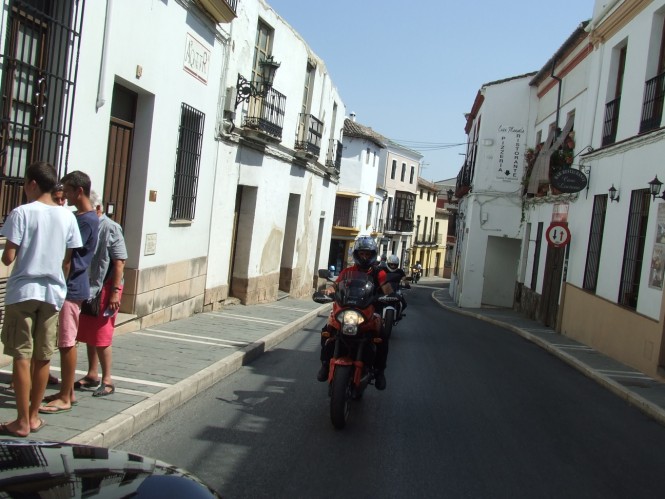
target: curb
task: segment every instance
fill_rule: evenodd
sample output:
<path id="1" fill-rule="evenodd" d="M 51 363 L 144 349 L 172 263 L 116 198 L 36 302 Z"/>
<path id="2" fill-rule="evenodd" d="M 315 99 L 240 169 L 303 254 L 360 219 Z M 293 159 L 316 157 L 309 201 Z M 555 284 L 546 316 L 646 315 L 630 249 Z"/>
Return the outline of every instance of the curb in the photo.
<path id="1" fill-rule="evenodd" d="M 509 330 L 519 335 L 525 339 L 541 347 L 576 369 L 589 378 L 595 381 L 649 416 L 661 424 L 665 426 L 665 410 L 656 404 L 633 392 L 614 380 L 600 373 L 574 357 L 562 351 L 551 344 L 532 334 L 514 325 L 476 313 L 453 307 L 448 306 L 435 297 L 433 292 L 431 297 L 438 305 L 447 310 L 459 314 L 475 318 Z"/>
<path id="2" fill-rule="evenodd" d="M 315 319 L 321 312 L 329 308 L 331 304 L 326 304 L 309 312 L 302 317 L 286 325 L 237 351 L 189 377 L 130 407 L 100 424 L 73 437 L 67 443 L 97 446 L 111 448 L 124 442 L 190 399 L 236 371 L 280 343 Z"/>

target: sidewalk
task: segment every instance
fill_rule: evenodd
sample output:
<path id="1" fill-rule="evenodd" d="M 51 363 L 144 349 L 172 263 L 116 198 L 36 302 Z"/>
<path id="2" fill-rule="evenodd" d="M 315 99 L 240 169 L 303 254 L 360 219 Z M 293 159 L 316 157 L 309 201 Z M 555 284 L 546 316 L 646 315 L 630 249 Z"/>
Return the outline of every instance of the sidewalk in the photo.
<path id="1" fill-rule="evenodd" d="M 116 389 L 112 396 L 93 398 L 90 392 L 76 391 L 77 404 L 70 412 L 41 415 L 47 424 L 39 433 L 32 433 L 30 438 L 112 447 L 128 439 L 199 393 L 203 391 L 306 326 L 320 314 L 326 315 L 330 305 L 320 305 L 309 299 L 287 298 L 275 302 L 251 306 L 231 305 L 220 311 L 200 313 L 191 317 L 124 334 L 116 334 L 113 345 L 113 377 Z M 11 360 L 4 356 L 0 361 L 0 422 L 13 420 L 16 416 L 14 394 L 6 388 L 11 375 Z M 76 380 L 87 373 L 86 345 L 79 345 Z M 59 355 L 56 351 L 51 362 L 51 373 L 60 378 Z M 46 395 L 57 392 L 58 386 L 47 387 Z M 116 330 L 123 330 L 121 324 Z"/>
<path id="2" fill-rule="evenodd" d="M 543 348 L 566 362 L 642 411 L 660 423 L 665 425 L 665 384 L 648 376 L 641 372 L 620 363 L 585 345 L 558 333 L 552 329 L 525 317 L 511 309 L 499 308 L 461 308 L 456 305 L 450 296 L 447 289 L 440 289 L 432 293 L 433 300 L 448 310 L 489 322 L 512 331 Z M 424 278 L 419 284 L 426 285 L 427 283 Z M 442 279 L 437 279 L 438 284 L 445 281 Z"/>

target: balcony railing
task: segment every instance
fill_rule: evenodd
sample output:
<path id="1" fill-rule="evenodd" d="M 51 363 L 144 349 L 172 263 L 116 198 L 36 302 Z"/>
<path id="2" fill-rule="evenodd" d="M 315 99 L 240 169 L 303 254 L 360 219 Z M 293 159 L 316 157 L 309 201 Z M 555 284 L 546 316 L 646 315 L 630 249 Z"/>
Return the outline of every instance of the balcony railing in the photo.
<path id="1" fill-rule="evenodd" d="M 657 128 L 661 126 L 664 96 L 665 96 L 665 71 L 645 83 L 644 97 L 643 102 L 642 115 L 640 127 L 640 134 Z"/>
<path id="2" fill-rule="evenodd" d="M 217 23 L 228 23 L 237 17 L 237 0 L 199 0 L 204 9 L 213 17 Z"/>
<path id="3" fill-rule="evenodd" d="M 616 141 L 616 137 L 618 125 L 618 120 L 620 104 L 620 97 L 617 98 L 607 103 L 606 106 L 603 127 L 602 142 L 602 146 L 612 144 Z"/>
<path id="4" fill-rule="evenodd" d="M 244 120 L 243 127 L 258 130 L 275 138 L 281 140 L 285 110 L 286 96 L 272 88 L 264 96 L 260 95 L 250 98 L 249 103 L 248 113 Z"/>
<path id="5" fill-rule="evenodd" d="M 397 218 L 391 218 L 386 222 L 385 231 L 404 232 L 413 232 L 413 220 Z"/>
<path id="6" fill-rule="evenodd" d="M 416 235 L 414 245 L 423 245 L 427 246 L 429 245 L 434 246 L 442 243 L 442 236 L 438 235 L 420 235 Z"/>
<path id="7" fill-rule="evenodd" d="M 310 114 L 301 113 L 300 115 L 298 133 L 295 148 L 297 150 L 305 151 L 317 157 L 319 156 L 321 148 L 321 142 L 323 130 L 323 122 L 319 120 L 314 116 Z"/>
<path id="8" fill-rule="evenodd" d="M 343 143 L 335 139 L 330 139 L 326 159 L 326 167 L 335 169 L 339 173 L 341 166 L 342 153 L 343 147 Z"/>
<path id="9" fill-rule="evenodd" d="M 338 196 L 336 199 L 333 218 L 333 226 L 342 227 L 352 228 L 356 227 L 357 211 L 357 198 L 350 198 Z"/>

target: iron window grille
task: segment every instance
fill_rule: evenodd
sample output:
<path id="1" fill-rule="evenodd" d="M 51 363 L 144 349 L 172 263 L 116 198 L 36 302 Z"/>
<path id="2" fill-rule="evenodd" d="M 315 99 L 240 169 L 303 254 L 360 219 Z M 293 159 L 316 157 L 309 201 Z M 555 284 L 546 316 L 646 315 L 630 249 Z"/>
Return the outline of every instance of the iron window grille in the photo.
<path id="1" fill-rule="evenodd" d="M 608 195 L 596 195 L 594 201 L 590 231 L 585 268 L 583 285 L 584 289 L 595 292 L 597 283 L 604 230 Z"/>
<path id="2" fill-rule="evenodd" d="M 632 191 L 626 235 L 622 268 L 619 295 L 618 300 L 620 305 L 635 309 L 637 305 L 647 226 L 648 214 L 650 203 L 650 189 L 641 189 Z"/>
<path id="3" fill-rule="evenodd" d="M 335 226 L 352 228 L 356 226 L 357 209 L 358 199 L 359 198 L 338 196 L 336 199 L 334 213 L 333 222 Z"/>
<path id="4" fill-rule="evenodd" d="M 303 150 L 318 157 L 320 153 L 323 130 L 323 122 L 311 114 L 301 113 L 300 115 L 297 138 L 295 145 L 295 150 Z"/>
<path id="5" fill-rule="evenodd" d="M 603 146 L 615 143 L 617 134 L 619 113 L 621 97 L 617 97 L 617 98 L 607 103 L 605 111 L 601 144 Z"/>
<path id="6" fill-rule="evenodd" d="M 665 93 L 665 71 L 645 83 L 644 95 L 642 113 L 640 128 L 640 134 L 660 127 L 662 116 Z"/>
<path id="7" fill-rule="evenodd" d="M 3 71 L 1 84 L 2 112 L 0 120 L 0 223 L 4 221 L 9 212 L 23 202 L 23 186 L 26 166 L 36 161 L 45 161 L 54 165 L 60 177 L 67 171 L 81 36 L 81 30 L 85 0 L 9 0 L 7 8 L 6 39 L 0 62 Z"/>
<path id="8" fill-rule="evenodd" d="M 201 154 L 205 117 L 203 113 L 182 102 L 175 175 L 172 202 L 171 220 L 193 220 L 195 213 Z"/>
<path id="9" fill-rule="evenodd" d="M 415 203 L 415 194 L 400 191 L 395 192 L 394 206 L 389 218 L 387 226 L 387 230 L 401 232 L 409 232 L 413 231 L 413 222 Z"/>
<path id="10" fill-rule="evenodd" d="M 326 162 L 326 166 L 334 169 L 339 173 L 341 167 L 341 163 L 343 148 L 343 143 L 335 139 L 330 139 L 329 144 Z"/>

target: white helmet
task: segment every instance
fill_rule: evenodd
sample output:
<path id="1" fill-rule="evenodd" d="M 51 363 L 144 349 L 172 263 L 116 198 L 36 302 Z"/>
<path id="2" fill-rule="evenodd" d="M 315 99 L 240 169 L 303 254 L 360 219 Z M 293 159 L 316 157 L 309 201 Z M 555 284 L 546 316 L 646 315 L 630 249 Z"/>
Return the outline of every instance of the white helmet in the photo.
<path id="1" fill-rule="evenodd" d="M 392 271 L 396 271 L 399 267 L 399 263 L 400 263 L 399 259 L 397 255 L 389 255 L 387 259 L 387 265 L 388 269 Z"/>

